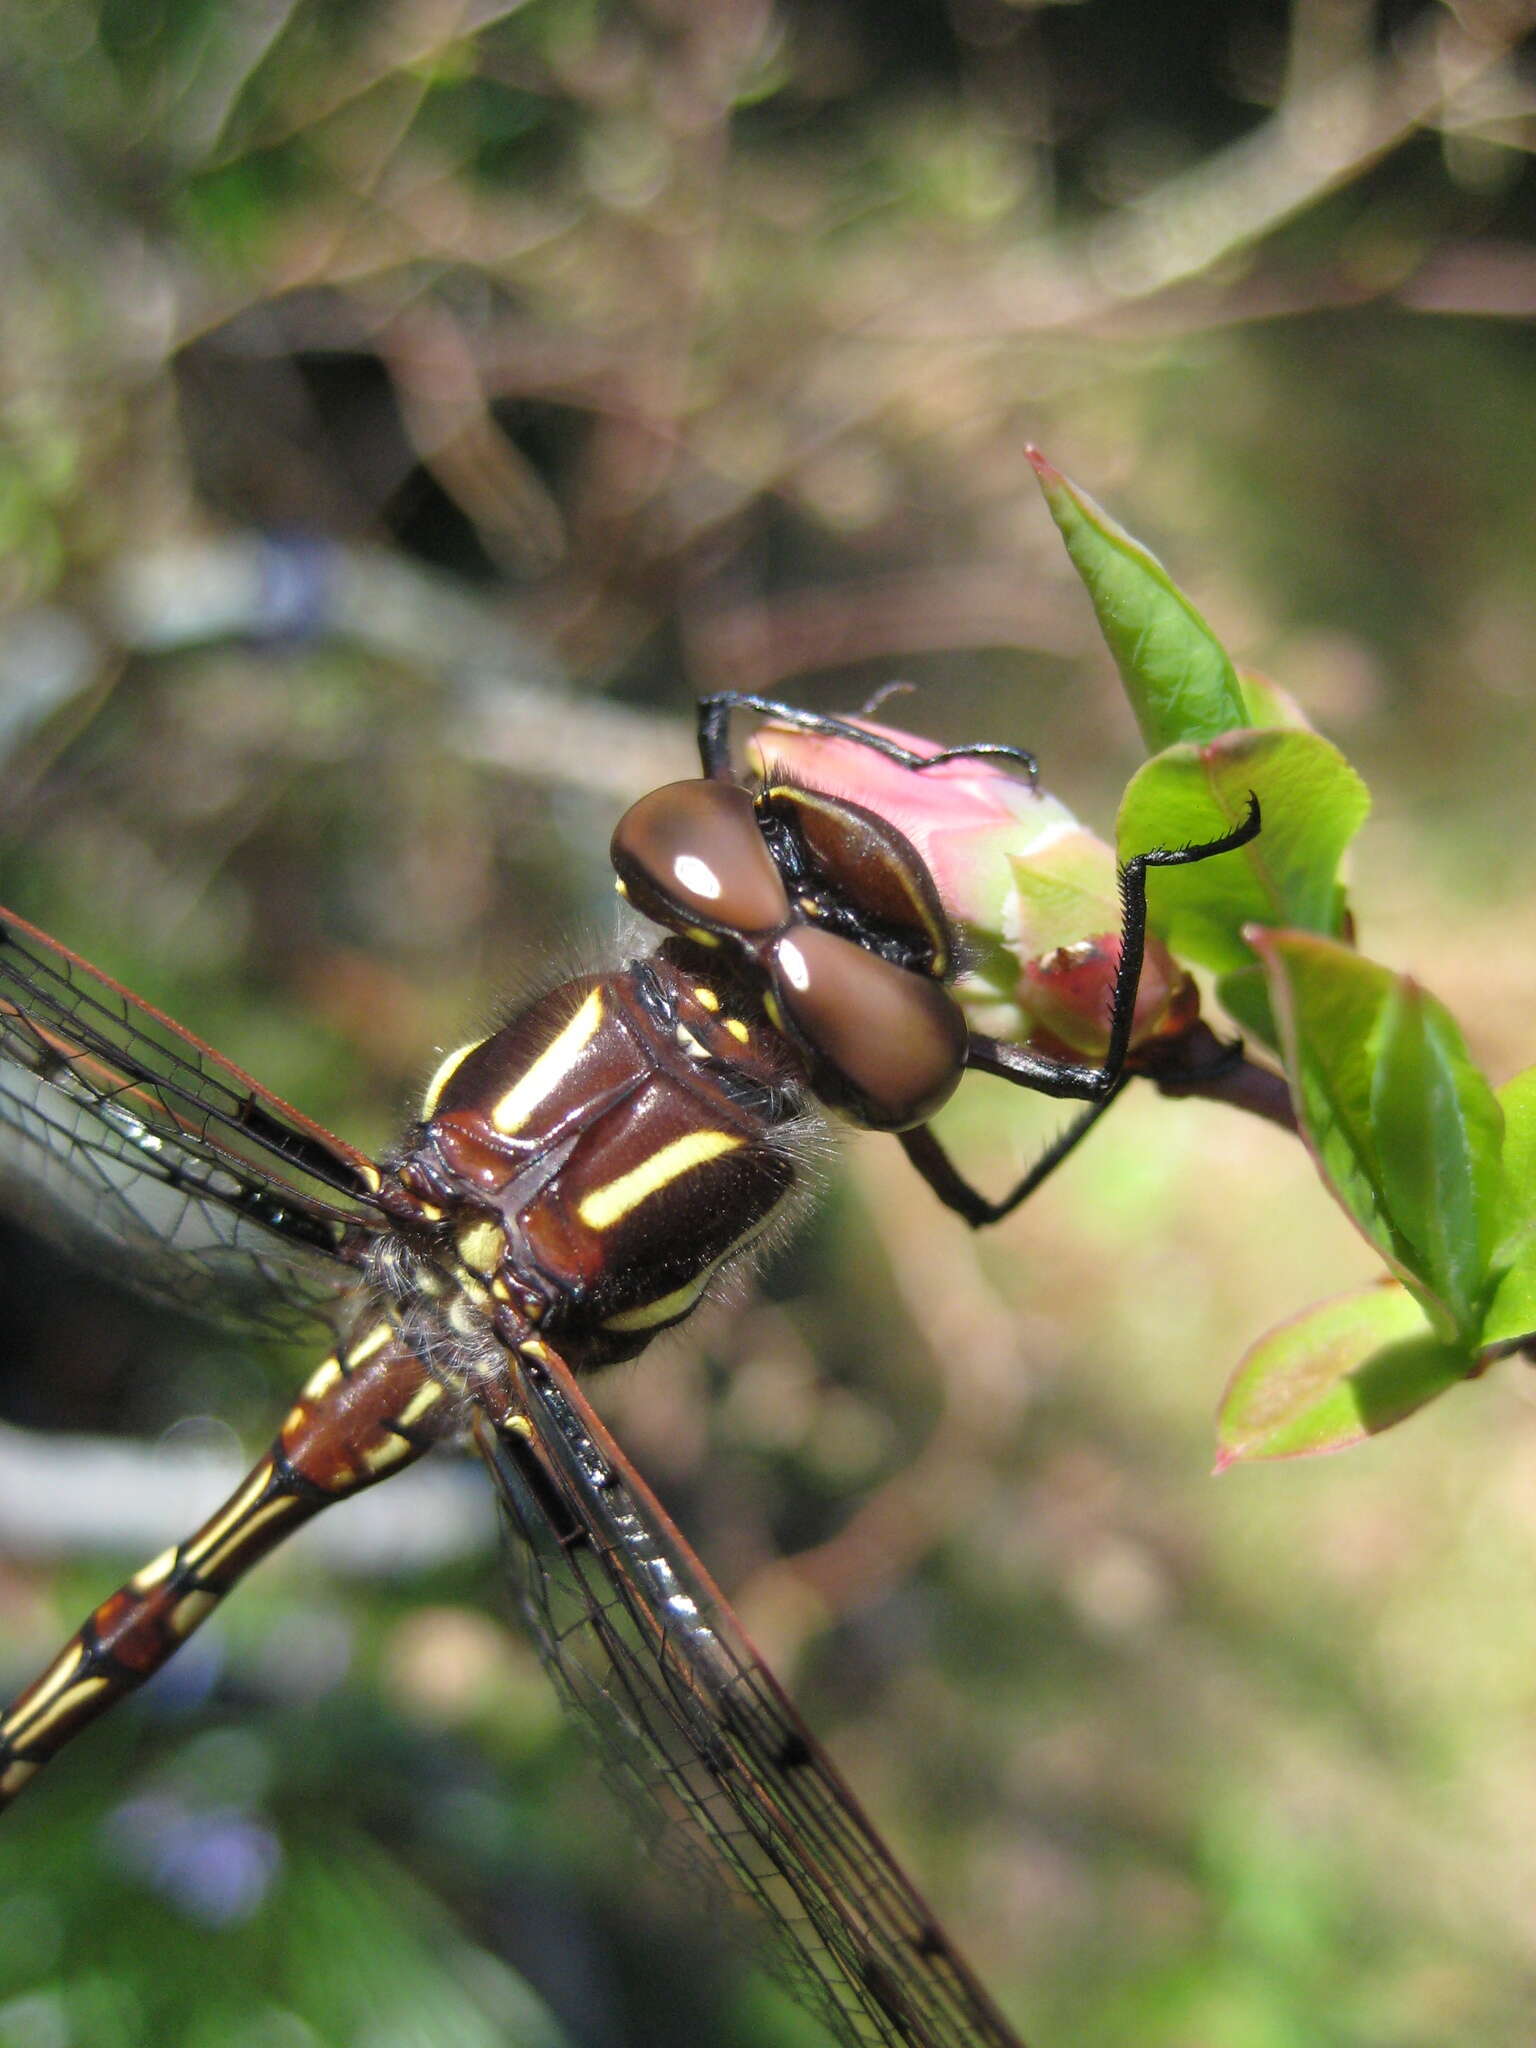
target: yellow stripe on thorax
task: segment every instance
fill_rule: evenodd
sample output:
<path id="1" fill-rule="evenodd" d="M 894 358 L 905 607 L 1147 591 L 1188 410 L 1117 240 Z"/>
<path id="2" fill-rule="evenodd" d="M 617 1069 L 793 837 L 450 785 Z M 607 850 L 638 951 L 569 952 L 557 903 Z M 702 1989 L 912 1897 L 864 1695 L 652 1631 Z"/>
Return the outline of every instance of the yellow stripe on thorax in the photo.
<path id="1" fill-rule="evenodd" d="M 421 1114 L 422 1120 L 429 1120 L 435 1113 L 442 1093 L 448 1082 L 466 1058 L 486 1041 L 482 1038 L 462 1045 L 446 1055 L 435 1070 L 424 1093 Z"/>
<path id="2" fill-rule="evenodd" d="M 568 1023 L 491 1110 L 491 1122 L 497 1130 L 510 1135 L 520 1129 L 537 1106 L 559 1086 L 601 1026 L 603 1019 L 602 989 L 594 988 Z"/>
<path id="3" fill-rule="evenodd" d="M 704 1129 L 687 1134 L 659 1148 L 637 1166 L 583 1198 L 576 1211 L 582 1223 L 595 1230 L 606 1229 L 681 1176 L 744 1143 L 743 1137 L 720 1129 Z"/>
<path id="4" fill-rule="evenodd" d="M 677 1288 L 665 1295 L 604 1318 L 602 1329 L 619 1334 L 633 1334 L 682 1320 L 697 1305 L 720 1262 L 716 1261 Z"/>

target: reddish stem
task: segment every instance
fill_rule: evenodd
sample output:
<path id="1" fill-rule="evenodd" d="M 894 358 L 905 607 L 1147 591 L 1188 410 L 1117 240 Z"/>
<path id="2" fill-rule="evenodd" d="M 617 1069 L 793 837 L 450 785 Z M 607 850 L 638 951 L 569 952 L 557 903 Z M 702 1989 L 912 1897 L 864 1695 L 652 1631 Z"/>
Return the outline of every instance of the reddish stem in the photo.
<path id="1" fill-rule="evenodd" d="M 1144 1044 L 1135 1058 L 1136 1071 L 1152 1081 L 1159 1091 L 1173 1098 L 1196 1097 L 1222 1102 L 1259 1116 L 1294 1134 L 1299 1128 L 1285 1076 L 1250 1060 L 1240 1047 L 1234 1050 L 1218 1038 L 1206 1022 L 1198 1021 L 1177 1036 Z"/>

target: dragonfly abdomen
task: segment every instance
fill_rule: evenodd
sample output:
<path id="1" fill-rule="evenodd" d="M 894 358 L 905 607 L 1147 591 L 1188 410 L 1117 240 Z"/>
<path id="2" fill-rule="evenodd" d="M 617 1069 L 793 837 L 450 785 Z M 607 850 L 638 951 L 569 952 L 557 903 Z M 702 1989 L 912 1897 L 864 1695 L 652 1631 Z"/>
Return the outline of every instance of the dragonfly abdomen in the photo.
<path id="1" fill-rule="evenodd" d="M 455 1405 L 445 1384 L 431 1376 L 388 1317 L 373 1316 L 314 1372 L 285 1417 L 270 1450 L 193 1536 L 163 1552 L 99 1605 L 44 1672 L 0 1720 L 0 1807 L 7 1803 L 53 1755 L 90 1722 L 158 1671 L 256 1564 L 319 1510 L 387 1478 L 420 1456 L 455 1425 Z"/>

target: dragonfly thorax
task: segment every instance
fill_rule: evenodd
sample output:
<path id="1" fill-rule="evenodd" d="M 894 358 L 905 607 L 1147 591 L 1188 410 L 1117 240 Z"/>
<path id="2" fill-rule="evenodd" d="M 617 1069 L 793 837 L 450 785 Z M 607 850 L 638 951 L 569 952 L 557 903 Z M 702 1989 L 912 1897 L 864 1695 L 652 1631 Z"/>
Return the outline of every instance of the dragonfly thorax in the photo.
<path id="1" fill-rule="evenodd" d="M 684 942 L 669 941 L 650 957 L 560 985 L 436 1075 L 423 1120 L 392 1164 L 395 1214 L 434 1244 L 433 1254 L 505 1342 L 516 1343 L 534 1329 L 551 1335 L 571 1362 L 586 1368 L 636 1354 L 655 1333 L 689 1315 L 717 1274 L 772 1223 L 796 1185 L 805 1103 L 786 1044 L 723 966 Z"/>

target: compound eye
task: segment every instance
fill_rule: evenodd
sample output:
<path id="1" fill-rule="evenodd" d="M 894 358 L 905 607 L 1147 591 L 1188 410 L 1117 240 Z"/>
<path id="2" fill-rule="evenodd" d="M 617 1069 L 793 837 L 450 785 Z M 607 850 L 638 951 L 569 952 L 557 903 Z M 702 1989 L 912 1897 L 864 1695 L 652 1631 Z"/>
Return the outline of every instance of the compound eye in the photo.
<path id="1" fill-rule="evenodd" d="M 784 1027 L 809 1055 L 812 1087 L 824 1102 L 867 1128 L 894 1132 L 926 1121 L 949 1098 L 961 1076 L 968 1047 L 968 1030 L 958 1006 L 936 982 L 894 964 L 820 927 L 799 923 L 774 941 L 769 954 L 773 1003 L 782 1014 Z"/>
<path id="2" fill-rule="evenodd" d="M 888 821 L 845 797 L 779 784 L 758 795 L 758 810 L 790 826 L 797 833 L 815 870 L 825 878 L 839 900 L 903 938 L 922 959 L 922 971 L 940 982 L 948 975 L 953 954 L 948 920 L 932 876 L 916 847 Z"/>
<path id="3" fill-rule="evenodd" d="M 669 784 L 641 799 L 623 815 L 613 835 L 610 856 L 628 898 L 642 914 L 682 935 L 707 938 L 761 935 L 781 928 L 791 916 L 784 885 L 758 826 L 751 796 L 734 784 L 702 779 Z"/>

